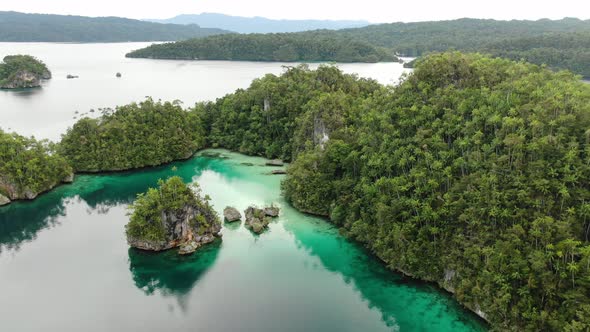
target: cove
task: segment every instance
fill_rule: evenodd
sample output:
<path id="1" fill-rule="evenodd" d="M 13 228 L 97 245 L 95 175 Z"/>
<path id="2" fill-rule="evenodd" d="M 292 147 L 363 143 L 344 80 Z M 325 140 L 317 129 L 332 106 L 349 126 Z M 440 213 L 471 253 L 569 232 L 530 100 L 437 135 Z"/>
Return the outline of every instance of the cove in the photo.
<path id="1" fill-rule="evenodd" d="M 337 229 L 325 220 L 300 213 L 288 205 L 280 195 L 281 176 L 269 175 L 270 168 L 263 166 L 266 159 L 246 156 L 223 150 L 205 150 L 189 160 L 158 167 L 130 172 L 78 176 L 73 184 L 61 186 L 31 202 L 16 202 L 0 210 L 0 310 L 5 331 L 107 331 L 141 330 L 146 331 L 190 331 L 199 330 L 224 331 L 486 331 L 487 326 L 457 303 L 447 294 L 430 285 L 412 281 L 386 269 L 383 264 L 358 245 L 340 236 Z M 241 224 L 224 224 L 223 238 L 188 257 L 177 256 L 175 251 L 154 254 L 128 248 L 123 229 L 127 221 L 127 206 L 137 194 L 155 186 L 158 179 L 178 175 L 187 182 L 198 181 L 220 215 L 225 205 L 232 205 L 242 211 L 250 204 L 263 205 L 273 203 L 281 206 L 281 216 L 272 222 L 268 231 L 257 237 Z"/>

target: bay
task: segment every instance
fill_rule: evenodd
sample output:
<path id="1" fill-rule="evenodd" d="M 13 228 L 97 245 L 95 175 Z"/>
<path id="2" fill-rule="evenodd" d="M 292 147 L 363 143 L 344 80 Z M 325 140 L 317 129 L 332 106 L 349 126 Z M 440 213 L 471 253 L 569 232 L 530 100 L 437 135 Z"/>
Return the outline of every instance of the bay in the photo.
<path id="1" fill-rule="evenodd" d="M 16 131 L 22 135 L 58 141 L 62 134 L 83 115 L 93 117 L 100 115 L 98 109 L 140 101 L 149 95 L 155 99 L 183 101 L 185 107 L 190 107 L 199 101 L 212 101 L 239 88 L 247 88 L 253 80 L 269 73 L 278 74 L 283 72 L 285 66 L 296 66 L 296 63 L 222 61 L 199 61 L 131 59 L 123 57 L 127 52 L 147 46 L 148 43 L 61 44 L 57 43 L 0 43 L 0 59 L 7 55 L 22 54 L 32 55 L 44 61 L 52 72 L 53 78 L 43 83 L 42 87 L 17 91 L 0 89 L 0 128 L 6 131 Z M 373 78 L 384 84 L 394 84 L 401 74 L 408 71 L 400 63 L 379 63 L 373 64 L 351 63 L 338 65 L 344 72 L 357 74 L 362 77 Z M 69 74 L 79 76 L 75 79 L 66 79 Z M 316 63 L 309 66 L 314 68 L 320 65 Z M 122 74 L 121 78 L 115 77 L 118 72 Z"/>
<path id="2" fill-rule="evenodd" d="M 477 317 L 462 308 L 447 294 L 430 285 L 412 281 L 385 269 L 384 265 L 359 246 L 340 236 L 336 228 L 322 219 L 302 214 L 290 207 L 281 197 L 279 186 L 282 176 L 269 175 L 262 158 L 250 157 L 223 150 L 206 150 L 189 160 L 155 168 L 131 172 L 78 176 L 73 184 L 62 186 L 30 202 L 17 202 L 0 209 L 0 325 L 4 331 L 192 331 L 197 330 L 220 331 L 484 331 L 486 327 Z M 273 203 L 281 207 L 281 216 L 271 224 L 267 232 L 257 236 L 239 224 L 224 224 L 222 239 L 189 257 L 180 257 L 173 251 L 156 254 L 130 249 L 125 242 L 124 226 L 128 220 L 126 208 L 136 194 L 156 185 L 157 179 L 179 174 L 186 182 L 197 181 L 218 212 L 230 204 L 242 211 L 250 204 L 263 205 Z"/>

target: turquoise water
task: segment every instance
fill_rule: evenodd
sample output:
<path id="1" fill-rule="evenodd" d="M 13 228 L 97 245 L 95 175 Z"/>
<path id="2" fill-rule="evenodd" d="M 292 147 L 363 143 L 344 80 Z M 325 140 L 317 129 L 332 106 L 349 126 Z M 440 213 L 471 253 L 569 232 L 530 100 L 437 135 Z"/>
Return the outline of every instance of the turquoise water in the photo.
<path id="1" fill-rule="evenodd" d="M 335 228 L 324 220 L 299 213 L 285 203 L 280 194 L 280 176 L 269 175 L 262 158 L 249 157 L 222 150 L 209 150 L 187 161 L 134 172 L 78 176 L 74 184 L 62 186 L 32 202 L 18 202 L 0 209 L 0 330 L 5 331 L 239 331 L 483 331 L 487 328 L 474 315 L 463 309 L 449 296 L 432 286 L 410 281 L 384 268 L 382 264 L 357 245 L 340 236 Z M 148 253 L 129 248 L 125 242 L 124 226 L 128 219 L 126 207 L 136 194 L 156 185 L 157 179 L 179 174 L 186 181 L 198 181 L 204 193 L 211 196 L 214 206 L 220 213 L 227 204 L 243 210 L 250 204 L 278 204 L 282 215 L 272 223 L 268 231 L 258 237 L 239 224 L 225 224 L 222 239 L 187 257 L 178 256 L 175 252 Z"/>

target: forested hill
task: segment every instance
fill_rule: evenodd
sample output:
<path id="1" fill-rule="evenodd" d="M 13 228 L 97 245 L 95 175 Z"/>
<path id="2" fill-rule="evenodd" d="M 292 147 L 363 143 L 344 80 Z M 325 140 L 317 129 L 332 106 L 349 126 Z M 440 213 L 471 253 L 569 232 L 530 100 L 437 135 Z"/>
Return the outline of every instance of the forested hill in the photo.
<path id="1" fill-rule="evenodd" d="M 419 56 L 426 52 L 439 51 L 445 51 L 449 49 L 466 50 L 475 50 L 485 48 L 490 44 L 505 40 L 536 37 L 551 33 L 590 32 L 590 20 L 581 20 L 573 18 L 567 18 L 559 20 L 550 20 L 546 19 L 534 21 L 518 20 L 506 21 L 474 19 L 465 18 L 456 20 L 408 23 L 396 23 L 373 25 L 361 28 L 340 30 L 336 33 L 351 38 L 359 38 L 367 41 L 377 46 L 391 48 L 403 55 L 410 56 Z"/>
<path id="2" fill-rule="evenodd" d="M 186 25 L 162 24 L 115 17 L 92 17 L 20 13 L 16 12 L 0 12 L 0 41 L 5 42 L 114 42 L 137 41 L 163 41 L 180 40 L 221 34 L 230 32 L 220 29 L 202 28 L 197 25 Z"/>
<path id="3" fill-rule="evenodd" d="M 374 46 L 364 41 L 356 39 L 349 39 L 339 35 L 329 33 L 328 31 L 319 30 L 305 33 L 253 34 L 244 35 L 230 34 L 165 44 L 157 44 L 129 53 L 126 57 L 139 58 L 180 59 L 222 60 L 265 61 L 281 61 L 285 62 L 300 61 L 326 61 L 349 62 L 382 62 L 398 60 L 391 51 Z"/>
<path id="4" fill-rule="evenodd" d="M 419 56 L 432 52 L 454 50 L 485 53 L 517 60 L 523 59 L 536 64 L 546 64 L 555 69 L 567 69 L 586 77 L 590 77 L 590 20 L 582 20 L 570 18 L 560 20 L 514 21 L 506 21 L 471 19 L 461 19 L 448 21 L 386 24 L 372 25 L 366 27 L 333 31 L 323 30 L 271 35 L 251 35 L 229 36 L 194 42 L 155 47 L 147 51 L 133 53 L 132 56 L 151 57 L 159 57 L 212 58 L 230 60 L 262 60 L 271 61 L 277 59 L 301 60 L 310 50 L 300 47 L 316 43 L 326 49 L 330 45 L 337 45 L 359 43 L 365 48 L 386 49 L 391 53 L 406 56 Z M 346 54 L 342 58 L 351 58 L 350 48 L 344 46 L 339 52 Z"/>

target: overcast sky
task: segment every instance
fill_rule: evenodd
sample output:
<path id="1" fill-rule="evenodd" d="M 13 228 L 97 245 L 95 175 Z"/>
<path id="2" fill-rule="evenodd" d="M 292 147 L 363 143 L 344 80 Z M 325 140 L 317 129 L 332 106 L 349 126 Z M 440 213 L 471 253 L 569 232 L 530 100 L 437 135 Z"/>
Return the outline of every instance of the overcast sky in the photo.
<path id="1" fill-rule="evenodd" d="M 90 16 L 119 16 L 133 18 L 167 18 L 180 14 L 197 14 L 203 12 L 216 12 L 240 16 L 261 16 L 279 19 L 360 19 L 376 22 L 417 21 L 451 19 L 464 17 L 505 19 L 528 19 L 574 17 L 585 19 L 590 18 L 590 1 L 586 0 L 483 0 L 407 0 L 403 1 L 385 0 L 344 0 L 338 1 L 316 0 L 192 0 L 100 0 L 96 1 L 78 0 L 0 0 L 0 11 L 9 10 L 36 13 L 66 14 Z"/>

